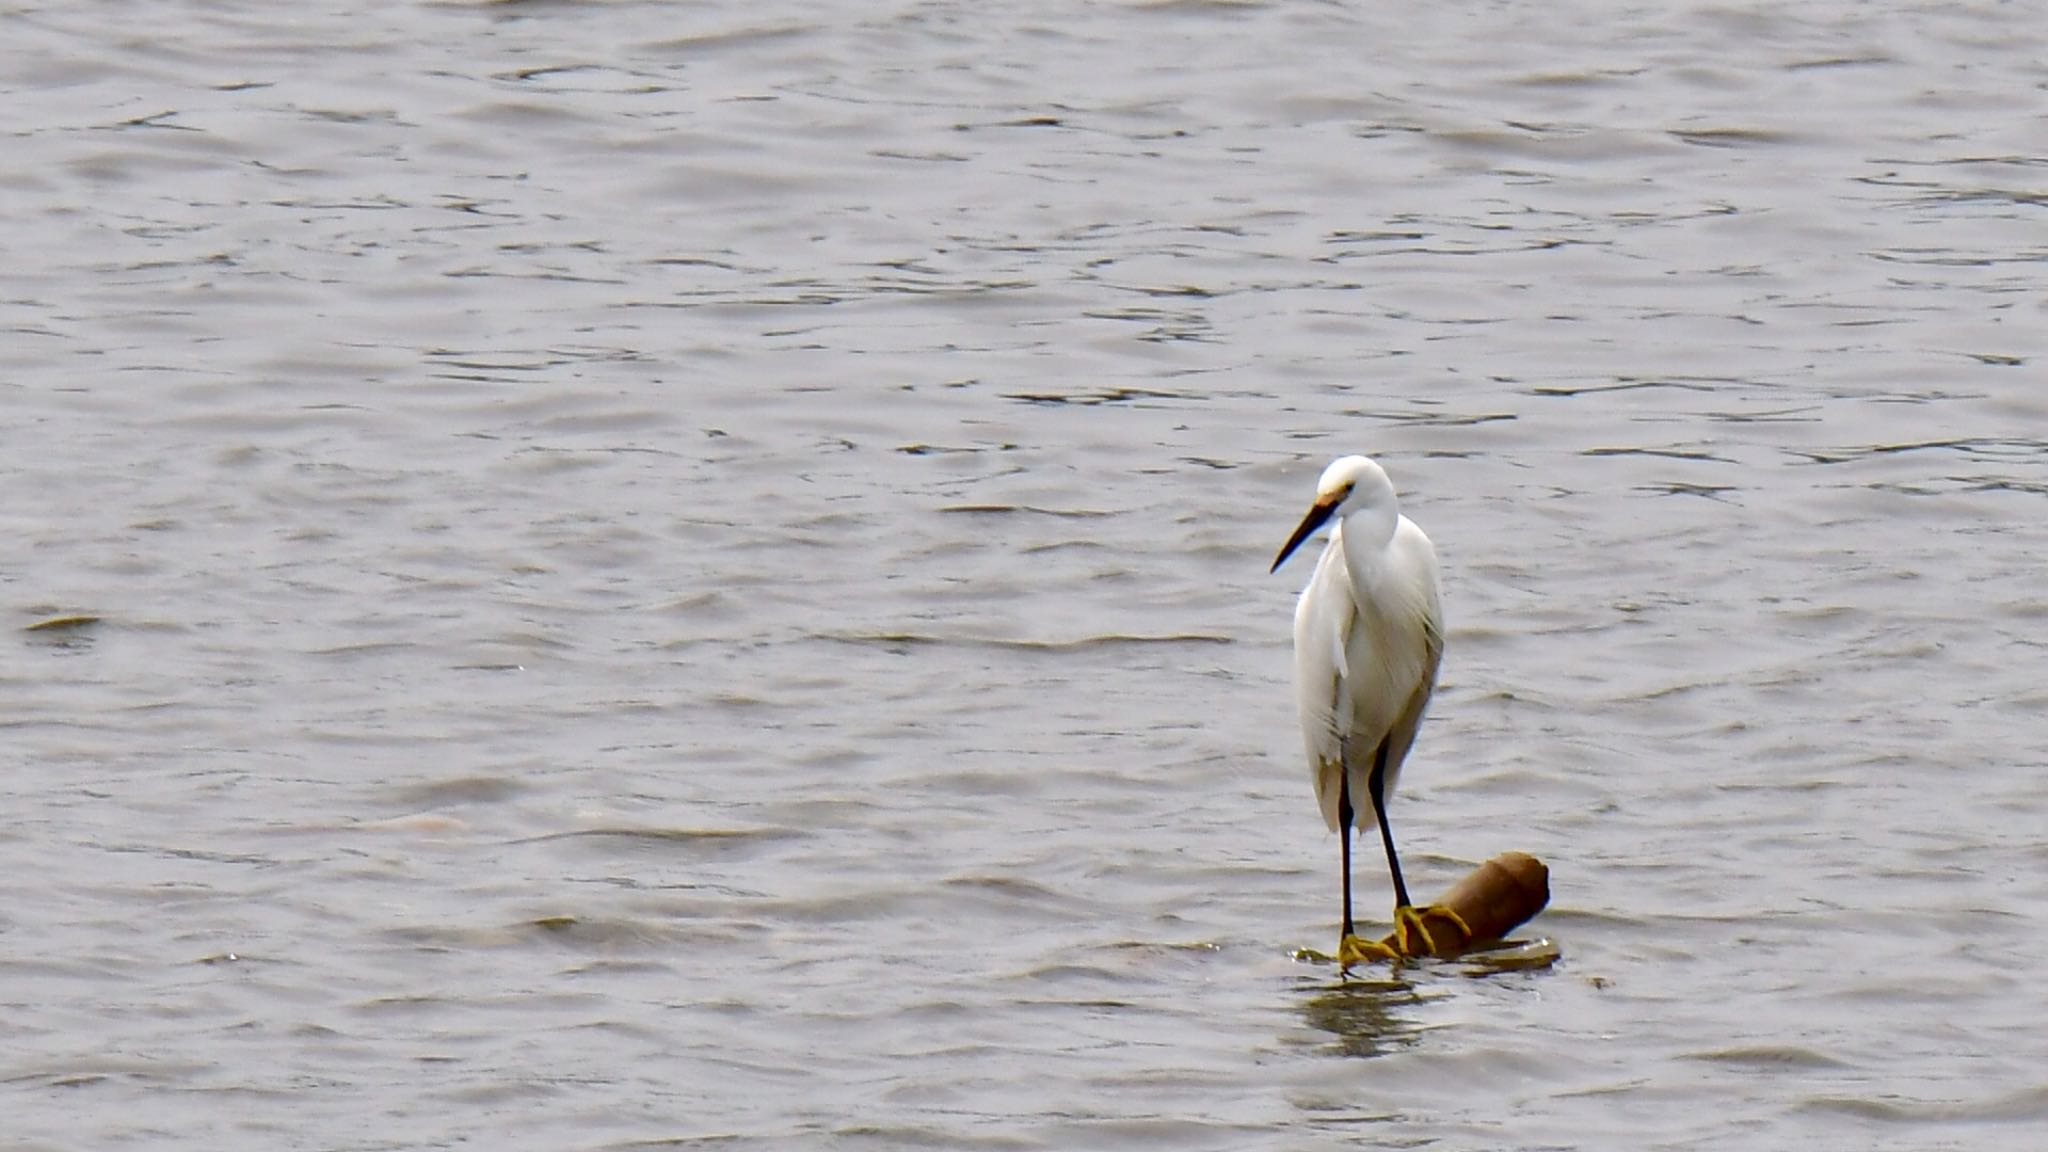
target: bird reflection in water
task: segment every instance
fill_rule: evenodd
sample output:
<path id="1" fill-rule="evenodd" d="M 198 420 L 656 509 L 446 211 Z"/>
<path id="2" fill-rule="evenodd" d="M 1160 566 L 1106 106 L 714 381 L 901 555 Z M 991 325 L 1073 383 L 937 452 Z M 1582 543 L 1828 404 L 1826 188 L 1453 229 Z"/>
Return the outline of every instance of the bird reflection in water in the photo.
<path id="1" fill-rule="evenodd" d="M 1422 1004 L 1425 998 L 1407 981 L 1345 979 L 1335 983 L 1303 981 L 1300 1009 L 1305 1023 L 1311 1028 L 1332 1038 L 1327 1046 L 1334 1054 L 1362 1058 L 1381 1056 L 1414 1044 L 1423 1026 L 1407 1013 Z"/>
<path id="2" fill-rule="evenodd" d="M 1332 1038 L 1327 1048 L 1335 1054 L 1353 1057 L 1377 1057 L 1414 1044 L 1426 1027 L 1410 1014 L 1446 992 L 1424 993 L 1416 984 L 1396 976 L 1384 979 L 1361 979 L 1351 973 L 1330 984 L 1318 979 L 1303 979 L 1296 988 L 1302 995 L 1299 1009 L 1307 1026 Z M 1454 967 L 1431 965 L 1441 971 L 1476 979 L 1546 971 L 1555 965 L 1561 954 L 1556 944 L 1546 936 L 1532 939 L 1502 942 L 1465 954 Z M 1332 957 L 1309 953 L 1322 963 L 1332 963 Z"/>

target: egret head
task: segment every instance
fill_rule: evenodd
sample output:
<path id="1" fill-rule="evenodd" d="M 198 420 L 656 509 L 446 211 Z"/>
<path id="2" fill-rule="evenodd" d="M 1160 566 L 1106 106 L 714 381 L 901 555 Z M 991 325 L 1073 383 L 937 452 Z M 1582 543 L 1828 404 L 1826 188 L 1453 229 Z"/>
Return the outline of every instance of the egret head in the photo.
<path id="1" fill-rule="evenodd" d="M 1315 501 L 1295 531 L 1280 551 L 1269 571 L 1276 571 L 1301 543 L 1334 517 L 1340 521 L 1353 512 L 1371 509 L 1383 512 L 1391 530 L 1393 519 L 1398 514 L 1395 490 L 1383 469 L 1367 456 L 1351 455 L 1334 460 L 1323 472 L 1318 480 Z"/>

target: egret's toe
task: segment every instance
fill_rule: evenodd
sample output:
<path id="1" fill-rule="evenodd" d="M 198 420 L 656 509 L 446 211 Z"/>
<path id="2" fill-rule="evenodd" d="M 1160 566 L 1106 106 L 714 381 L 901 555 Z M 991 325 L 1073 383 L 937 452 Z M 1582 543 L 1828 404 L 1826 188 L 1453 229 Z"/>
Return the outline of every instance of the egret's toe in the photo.
<path id="1" fill-rule="evenodd" d="M 1451 908 L 1437 903 L 1419 908 L 1407 905 L 1397 906 L 1394 912 L 1396 950 L 1404 956 L 1435 956 L 1454 952 L 1471 940 L 1472 931 L 1461 915 Z M 1432 919 L 1437 923 L 1431 928 Z"/>
<path id="2" fill-rule="evenodd" d="M 1335 958 L 1340 967 L 1345 970 L 1362 963 L 1384 960 L 1391 961 L 1400 959 L 1401 953 L 1383 942 L 1368 940 L 1352 934 L 1346 934 L 1341 937 Z"/>

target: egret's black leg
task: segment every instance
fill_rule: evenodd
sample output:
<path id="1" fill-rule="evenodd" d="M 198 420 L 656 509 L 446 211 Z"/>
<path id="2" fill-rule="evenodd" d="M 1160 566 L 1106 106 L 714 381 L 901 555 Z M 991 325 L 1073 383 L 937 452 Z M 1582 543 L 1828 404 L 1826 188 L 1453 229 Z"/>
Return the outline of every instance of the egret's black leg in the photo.
<path id="1" fill-rule="evenodd" d="M 1411 907 L 1390 827 L 1384 800 L 1384 790 L 1386 759 L 1388 750 L 1387 743 L 1383 741 L 1375 754 L 1374 765 L 1368 777 L 1368 787 L 1386 852 L 1396 899 L 1396 908 Z"/>
<path id="2" fill-rule="evenodd" d="M 1355 818 L 1355 812 L 1348 789 L 1348 775 L 1340 772 L 1338 807 L 1341 864 L 1343 875 L 1343 924 L 1336 959 L 1341 968 L 1347 971 L 1354 965 L 1370 960 L 1398 960 L 1399 952 L 1383 943 L 1362 940 L 1355 935 L 1351 880 L 1351 833 Z"/>
<path id="3" fill-rule="evenodd" d="M 1350 800 L 1348 788 L 1348 773 L 1340 771 L 1338 810 L 1342 880 L 1342 927 L 1340 940 L 1354 935 L 1353 907 L 1351 881 L 1351 833 L 1354 820 L 1354 810 Z"/>
<path id="4" fill-rule="evenodd" d="M 1368 777 L 1368 785 L 1386 852 L 1396 899 L 1394 914 L 1399 953 L 1406 956 L 1439 955 L 1443 953 L 1437 934 L 1431 931 L 1428 922 L 1431 916 L 1456 927 L 1459 935 L 1444 938 L 1449 947 L 1456 948 L 1472 937 L 1471 929 L 1459 913 L 1447 906 L 1433 905 L 1418 910 L 1411 905 L 1400 866 L 1386 811 L 1384 791 L 1387 747 L 1384 741 L 1376 753 L 1374 766 Z"/>

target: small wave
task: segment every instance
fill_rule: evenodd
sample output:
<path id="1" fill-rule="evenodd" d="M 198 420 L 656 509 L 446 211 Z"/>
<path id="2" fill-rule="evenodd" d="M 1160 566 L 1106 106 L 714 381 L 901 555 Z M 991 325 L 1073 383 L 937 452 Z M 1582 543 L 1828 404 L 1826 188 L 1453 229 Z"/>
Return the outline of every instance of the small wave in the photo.
<path id="1" fill-rule="evenodd" d="M 1036 652 L 1068 652 L 1131 646 L 1231 644 L 1235 642 L 1232 638 L 1213 634 L 1189 633 L 1153 635 L 1108 634 L 1060 640 L 1040 640 L 1017 638 L 949 636 L 904 632 L 876 632 L 872 633 L 812 633 L 805 638 L 849 645 L 900 647 L 925 646 Z"/>
<path id="2" fill-rule="evenodd" d="M 1688 1054 L 1686 1058 L 1702 1062 L 1769 1071 L 1796 1069 L 1843 1069 L 1855 1067 L 1849 1063 L 1811 1048 L 1793 1045 L 1757 1045 L 1730 1048 Z"/>
<path id="3" fill-rule="evenodd" d="M 1952 1124 L 1960 1122 L 2039 1122 L 2048 1119 L 2048 1084 L 1978 1101 L 1921 1101 L 1889 1097 L 1816 1096 L 1801 1102 L 1800 1110 L 1850 1116 L 1867 1120 L 1907 1124 Z"/>
<path id="4" fill-rule="evenodd" d="M 804 838 L 810 835 L 801 829 L 779 826 L 765 826 L 754 828 L 683 828 L 614 826 L 558 832 L 520 839 L 513 843 L 530 844 L 557 842 L 617 842 L 632 846 L 674 847 L 714 851 L 733 851 L 758 845 Z"/>
<path id="5" fill-rule="evenodd" d="M 1114 511 L 1087 509 L 1057 509 L 1026 505 L 990 504 L 944 506 L 938 509 L 939 513 L 952 514 L 993 515 L 1024 514 L 1080 519 L 1101 518 L 1117 515 Z"/>

